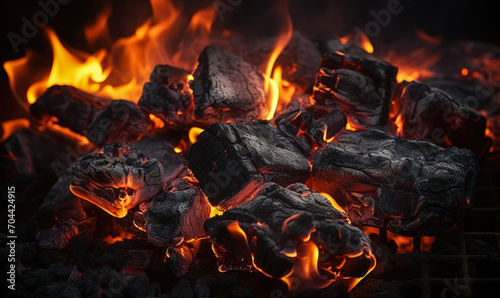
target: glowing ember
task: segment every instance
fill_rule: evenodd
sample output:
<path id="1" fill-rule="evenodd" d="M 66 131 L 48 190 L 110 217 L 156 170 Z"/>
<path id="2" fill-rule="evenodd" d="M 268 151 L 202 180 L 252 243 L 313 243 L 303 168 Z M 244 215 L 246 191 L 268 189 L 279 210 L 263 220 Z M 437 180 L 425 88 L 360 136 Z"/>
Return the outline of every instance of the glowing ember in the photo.
<path id="1" fill-rule="evenodd" d="M 192 127 L 189 131 L 189 134 L 188 132 L 190 142 L 194 144 L 195 143 L 197 142 L 198 137 L 204 130 L 201 128 L 196 127 Z"/>
<path id="2" fill-rule="evenodd" d="M 319 193 L 324 196 L 329 199 L 329 200 L 332 204 L 332 206 L 336 209 L 345 213 L 345 211 L 333 198 L 333 197 L 326 193 L 322 192 Z"/>
<path id="3" fill-rule="evenodd" d="M 1 130 L 2 134 L 0 140 L 0 142 L 3 142 L 15 132 L 25 128 L 28 128 L 30 124 L 28 119 L 23 118 L 21 119 L 15 119 L 3 122 L 1 125 Z"/>

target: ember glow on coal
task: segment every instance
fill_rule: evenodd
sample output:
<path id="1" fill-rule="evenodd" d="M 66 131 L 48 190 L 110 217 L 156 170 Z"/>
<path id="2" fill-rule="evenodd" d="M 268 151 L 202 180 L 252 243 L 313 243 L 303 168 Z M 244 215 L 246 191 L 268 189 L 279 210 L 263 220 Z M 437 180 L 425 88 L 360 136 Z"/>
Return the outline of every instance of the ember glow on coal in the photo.
<path id="1" fill-rule="evenodd" d="M 368 295 L 369 287 L 394 273 L 399 256 L 432 259 L 434 250 L 452 250 L 441 241 L 451 234 L 464 231 L 461 220 L 469 215 L 476 199 L 476 183 L 483 161 L 498 153 L 500 129 L 500 48 L 463 41 L 445 42 L 422 31 L 416 33 L 420 46 L 405 53 L 396 44 L 380 48 L 360 31 L 313 41 L 295 29 L 285 0 L 275 6 L 277 33 L 273 37 L 251 38 L 229 30 L 216 30 L 220 5 L 209 5 L 192 13 L 186 21 L 187 7 L 171 0 L 151 0 L 152 15 L 129 36 L 113 40 L 108 27 L 113 8 L 107 6 L 86 26 L 82 35 L 92 47 L 106 40 L 111 46 L 90 53 L 68 46 L 53 28 L 43 30 L 52 53 L 39 53 L 28 49 L 24 57 L 4 63 L 12 94 L 30 116 L 1 122 L 2 184 L 15 185 L 17 202 L 16 225 L 19 229 L 16 288 L 22 292 L 46 296 L 62 293 L 66 296 L 96 296 L 110 294 L 130 296 L 187 295 L 204 297 L 241 295 L 260 296 L 280 292 L 283 296 Z M 51 55 L 51 66 L 39 62 L 44 55 Z M 458 56 L 453 66 L 444 58 L 452 54 Z"/>

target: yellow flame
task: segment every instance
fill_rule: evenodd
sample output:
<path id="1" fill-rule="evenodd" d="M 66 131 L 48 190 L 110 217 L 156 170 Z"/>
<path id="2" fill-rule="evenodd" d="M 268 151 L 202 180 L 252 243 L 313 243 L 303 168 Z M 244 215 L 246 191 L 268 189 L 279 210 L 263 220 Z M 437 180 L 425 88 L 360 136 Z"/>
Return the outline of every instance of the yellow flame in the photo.
<path id="1" fill-rule="evenodd" d="M 194 144 L 195 143 L 197 142 L 198 137 L 204 130 L 201 128 L 197 127 L 193 127 L 189 130 L 189 134 L 188 132 L 190 142 Z"/>

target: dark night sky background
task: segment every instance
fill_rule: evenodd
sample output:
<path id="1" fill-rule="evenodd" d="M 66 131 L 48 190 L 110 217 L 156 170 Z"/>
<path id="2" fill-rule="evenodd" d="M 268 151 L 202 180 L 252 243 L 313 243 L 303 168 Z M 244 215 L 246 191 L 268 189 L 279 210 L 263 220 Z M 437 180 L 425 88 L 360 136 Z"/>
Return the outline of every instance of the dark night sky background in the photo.
<path id="1" fill-rule="evenodd" d="M 392 16 L 391 23 L 375 38 L 375 43 L 393 41 L 399 37 L 411 35 L 418 28 L 431 35 L 439 35 L 449 39 L 467 39 L 487 42 L 500 45 L 500 26 L 498 22 L 498 11 L 493 0 L 458 0 L 452 1 L 412 0 L 399 0 L 404 9 L 400 14 Z M 48 26 L 53 27 L 63 41 L 75 48 L 89 51 L 84 39 L 83 28 L 86 23 L 93 20 L 101 9 L 107 5 L 113 5 L 113 12 L 110 19 L 110 30 L 113 38 L 131 35 L 135 28 L 149 17 L 151 10 L 148 0 L 69 0 L 68 4 L 61 6 L 58 14 L 49 20 Z M 331 0 L 300 1 L 290 0 L 289 6 L 294 28 L 314 40 L 334 36 L 341 36 L 349 32 L 356 26 L 363 28 L 368 21 L 374 20 L 369 11 L 385 9 L 389 0 L 351 0 L 347 1 Z M 275 33 L 272 29 L 277 16 L 273 7 L 279 0 L 243 0 L 233 11 L 224 13 L 224 21 L 216 20 L 215 28 L 236 30 L 248 36 L 263 36 Z M 23 56 L 23 50 L 16 54 L 10 45 L 7 36 L 8 32 L 19 33 L 22 25 L 21 18 L 25 16 L 31 18 L 40 8 L 35 0 L 0 0 L 0 63 Z M 15 102 L 9 90 L 7 76 L 2 67 L 0 74 L 0 94 L 3 107 L 0 111 L 0 119 L 5 120 L 24 116 L 24 112 Z M 177 1 L 185 3 L 187 20 L 198 9 L 214 4 L 214 0 Z M 42 51 L 51 49 L 42 32 L 30 40 L 26 47 Z"/>

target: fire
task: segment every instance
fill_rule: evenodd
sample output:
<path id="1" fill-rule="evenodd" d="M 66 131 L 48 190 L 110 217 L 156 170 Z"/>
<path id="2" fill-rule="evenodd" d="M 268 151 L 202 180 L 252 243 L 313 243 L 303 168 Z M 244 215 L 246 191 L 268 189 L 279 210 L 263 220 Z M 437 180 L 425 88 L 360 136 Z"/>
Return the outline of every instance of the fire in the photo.
<path id="1" fill-rule="evenodd" d="M 153 16 L 141 25 L 132 36 L 119 39 L 111 46 L 106 49 L 101 49 L 91 54 L 64 46 L 55 33 L 49 28 L 46 32 L 51 45 L 53 57 L 51 67 L 41 66 L 40 62 L 48 59 L 42 55 L 27 50 L 26 56 L 14 61 L 9 61 L 4 64 L 13 94 L 26 110 L 47 88 L 55 84 L 62 84 L 71 85 L 85 91 L 106 95 L 113 98 L 120 98 L 137 102 L 143 87 L 155 65 L 166 64 L 185 69 L 192 69 L 198 54 L 204 47 L 210 44 L 208 37 L 211 30 L 211 25 L 215 19 L 215 6 L 210 6 L 194 14 L 189 22 L 185 22 L 188 10 L 170 0 L 151 0 Z M 108 6 L 100 14 L 94 22 L 84 27 L 84 34 L 90 47 L 103 44 L 109 39 L 107 21 L 112 11 Z M 178 32 L 184 33 L 180 38 Z"/>
<path id="2" fill-rule="evenodd" d="M 331 284 L 335 279 L 327 279 L 320 274 L 318 269 L 319 251 L 318 247 L 313 241 L 308 241 L 298 245 L 295 258 L 296 262 L 290 274 L 281 279 L 288 285 L 290 292 L 295 292 L 299 290 L 312 289 L 310 288 L 320 289 L 324 288 Z"/>
<path id="3" fill-rule="evenodd" d="M 273 74 L 274 65 L 276 61 L 281 53 L 285 48 L 289 42 L 292 36 L 293 31 L 292 27 L 292 23 L 288 12 L 285 16 L 284 25 L 284 29 L 282 33 L 277 39 L 276 44 L 268 60 L 265 72 L 265 90 L 268 98 L 269 104 L 269 114 L 263 119 L 270 120 L 273 118 L 277 108 L 279 99 L 284 97 L 286 94 L 280 94 L 280 86 L 282 82 L 281 77 L 282 72 L 281 68 L 277 67 Z"/>
<path id="4" fill-rule="evenodd" d="M 413 251 L 413 245 L 414 241 L 413 237 L 408 237 L 392 233 L 387 230 L 387 240 L 394 240 L 398 246 L 397 254 L 405 253 L 409 253 Z M 421 239 L 421 246 L 420 251 L 430 251 L 431 245 L 435 241 L 435 237 L 430 237 L 422 236 Z M 359 228 L 367 235 L 374 234 L 379 235 L 379 229 L 374 227 L 364 226 Z"/>
<path id="5" fill-rule="evenodd" d="M 211 206 L 210 218 L 212 218 L 216 216 L 221 215 L 224 213 L 215 207 Z"/>
<path id="6" fill-rule="evenodd" d="M 346 130 L 355 131 L 356 129 L 348 122 L 347 121 L 345 128 Z"/>
<path id="7" fill-rule="evenodd" d="M 329 199 L 329 200 L 334 208 L 345 213 L 346 213 L 344 209 L 333 199 L 333 197 L 326 193 L 323 192 L 319 193 L 324 196 Z"/>
<path id="8" fill-rule="evenodd" d="M 190 142 L 194 144 L 195 143 L 197 142 L 198 137 L 204 130 L 201 128 L 197 127 L 193 127 L 189 130 L 189 134 L 188 132 Z"/>
<path id="9" fill-rule="evenodd" d="M 152 114 L 149 114 L 149 117 L 150 119 L 153 123 L 155 128 L 160 129 L 164 127 L 164 122 L 159 118 Z"/>
<path id="10" fill-rule="evenodd" d="M 397 125 L 397 136 L 402 136 L 403 124 L 404 124 L 402 119 L 402 115 L 400 114 L 399 114 L 396 119 L 395 122 L 396 127 Z"/>
<path id="11" fill-rule="evenodd" d="M 348 287 L 348 291 L 350 291 L 363 279 L 376 267 L 376 259 L 374 255 L 370 253 L 369 256 L 368 256 L 371 262 L 371 264 L 367 272 L 363 277 L 357 278 L 353 278 L 351 282 L 349 283 Z"/>
<path id="12" fill-rule="evenodd" d="M 14 133 L 22 129 L 27 128 L 31 125 L 28 119 L 22 118 L 20 119 L 15 119 L 3 122 L 1 125 L 1 130 L 2 134 L 0 139 L 0 143 L 4 141 L 8 138 Z"/>
<path id="13" fill-rule="evenodd" d="M 360 46 L 367 52 L 371 54 L 372 52 L 373 54 L 374 50 L 373 46 L 368 37 L 364 34 L 360 34 L 360 38 L 361 42 Z"/>
<path id="14" fill-rule="evenodd" d="M 435 74 L 429 69 L 441 59 L 443 53 L 434 49 L 435 45 L 424 47 L 409 51 L 404 55 L 394 50 L 391 50 L 385 55 L 384 60 L 398 67 L 398 73 L 396 78 L 399 83 L 405 80 L 409 82 L 423 78 L 431 77 Z"/>
<path id="15" fill-rule="evenodd" d="M 360 31 L 355 33 L 350 33 L 339 38 L 339 40 L 342 44 L 346 44 L 350 42 L 353 42 L 368 53 L 372 54 L 374 52 L 374 48 L 368 36 L 363 32 Z"/>

